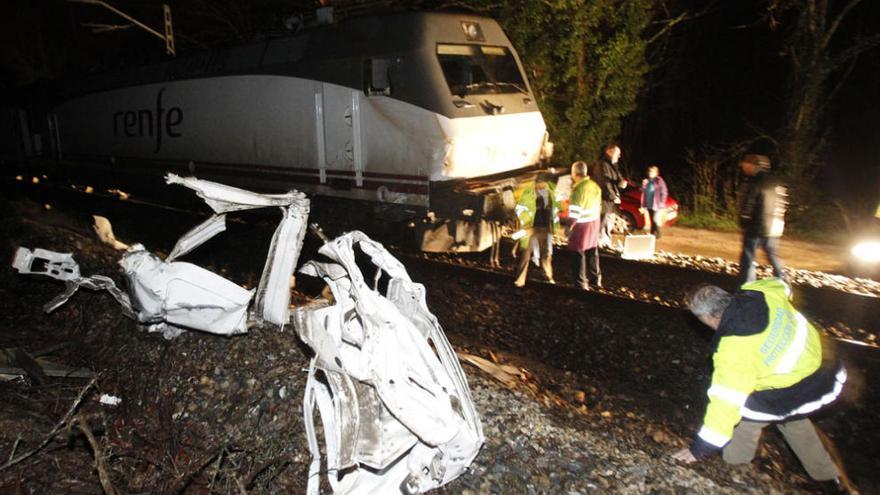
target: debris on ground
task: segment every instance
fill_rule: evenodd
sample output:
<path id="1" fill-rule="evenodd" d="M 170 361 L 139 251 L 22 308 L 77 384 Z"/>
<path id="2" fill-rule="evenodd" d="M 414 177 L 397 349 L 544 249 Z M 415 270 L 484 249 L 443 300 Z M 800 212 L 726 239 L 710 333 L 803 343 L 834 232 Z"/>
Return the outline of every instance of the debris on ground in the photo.
<path id="1" fill-rule="evenodd" d="M 327 480 L 335 493 L 422 493 L 450 483 L 466 471 L 484 443 L 481 424 L 460 365 L 435 316 L 427 309 L 424 287 L 411 280 L 402 264 L 382 246 L 357 230 L 326 242 L 319 252 L 331 261 L 310 261 L 301 268 L 303 274 L 326 281 L 331 299 L 318 299 L 299 306 L 294 320 L 299 337 L 315 351 L 304 386 L 303 423 L 312 460 L 307 477 L 307 493 L 319 493 L 322 451 L 327 453 Z M 117 240 L 109 220 L 96 215 L 94 231 L 107 247 L 125 251 L 120 261 L 128 290 L 119 290 L 111 278 L 98 275 L 84 278 L 71 254 L 20 248 L 12 264 L 20 274 L 40 274 L 66 283 L 67 290 L 45 307 L 47 313 L 57 309 L 81 287 L 111 292 L 126 314 L 152 332 L 162 332 L 166 338 L 178 337 L 187 329 L 225 335 L 246 333 L 247 309 L 254 293 L 205 268 L 175 260 L 224 230 L 226 212 L 256 207 L 279 206 L 285 216 L 274 234 L 251 319 L 283 324 L 289 322 L 290 281 L 300 253 L 308 212 L 298 193 L 273 196 L 259 195 L 205 181 L 169 177 L 169 183 L 181 183 L 195 189 L 216 213 L 180 238 L 165 261 L 138 244 L 129 245 Z M 65 419 L 70 429 L 74 424 L 89 441 L 104 492 L 115 493 L 103 448 L 92 430 L 88 414 Z M 368 255 L 376 273 L 370 288 L 355 259 L 355 248 Z M 28 358 L 25 372 L 41 385 L 47 382 L 35 360 Z M 96 399 L 100 405 L 119 407 L 122 398 L 106 392 Z M 320 449 L 313 414 L 318 408 L 325 447 Z M 6 353 L 20 363 L 27 354 L 17 348 Z M 278 399 L 288 399 L 285 384 L 277 391 Z M 382 275 L 388 280 L 381 293 L 377 285 Z"/>
<path id="2" fill-rule="evenodd" d="M 757 460 L 743 468 L 728 467 L 717 457 L 691 467 L 669 461 L 669 454 L 686 444 L 700 423 L 711 368 L 709 335 L 682 320 L 634 311 L 634 301 L 610 299 L 605 305 L 529 288 L 515 291 L 508 278 L 476 273 L 466 275 L 402 259 L 410 277 L 425 285 L 427 301 L 457 353 L 479 357 L 519 376 L 513 389 L 470 367 L 467 380 L 486 440 L 479 455 L 462 475 L 435 491 L 440 494 L 637 493 L 824 493 L 809 480 L 777 432 L 767 428 Z M 45 316 L 39 307 L 54 296 L 57 286 L 0 269 L 0 348 L 21 348 L 35 358 L 45 349 L 52 349 L 51 361 L 93 371 L 98 377 L 72 414 L 67 414 L 88 379 L 53 380 L 49 386 L 34 386 L 28 377 L 0 383 L 0 456 L 29 456 L 0 472 L 0 493 L 102 493 L 97 456 L 105 460 L 106 479 L 118 493 L 306 493 L 310 460 L 301 408 L 311 354 L 293 331 L 251 331 L 245 338 L 225 339 L 191 331 L 172 341 L 134 330 L 135 322 L 121 315 L 106 293 L 90 294 Z M 838 444 L 853 478 L 863 493 L 880 493 L 876 467 L 879 441 L 876 412 L 880 399 L 872 377 L 878 372 L 876 357 L 852 366 L 851 396 L 816 423 Z M 37 220 L 23 219 L 0 201 L 0 226 L 8 235 L 0 261 L 7 266 L 16 245 L 45 246 L 76 254 L 83 273 L 112 273 L 120 253 L 85 234 L 89 223 L 76 230 L 68 217 L 50 227 L 39 219 L 61 216 L 61 209 L 34 209 Z M 252 236 L 244 246 L 220 235 L 209 256 L 199 249 L 192 255 L 206 268 L 255 288 L 263 261 L 234 258 L 235 251 L 266 252 L 265 236 Z M 291 301 L 298 307 L 311 303 L 321 290 L 307 291 L 307 276 L 300 276 Z M 101 450 L 97 451 L 79 426 L 80 411 Z M 630 273 L 611 272 L 607 282 L 629 284 Z M 103 392 L 123 399 L 113 408 L 98 402 Z M 169 252 L 178 233 L 163 224 L 170 233 L 165 252 Z M 127 232 L 123 219 L 114 221 L 119 233 Z M 233 221 L 228 231 L 250 231 Z M 372 272 L 366 270 L 367 285 L 374 288 Z M 267 221 L 264 229 L 270 233 L 277 225 Z M 127 212 L 139 206 L 126 201 Z"/>
<path id="3" fill-rule="evenodd" d="M 317 494 L 322 460 L 312 413 L 317 405 L 322 424 L 325 443 L 327 478 L 335 493 L 421 493 L 445 485 L 461 475 L 473 461 L 484 441 L 481 424 L 460 365 L 435 316 L 427 308 L 424 285 L 412 282 L 404 266 L 381 245 L 357 230 L 326 242 L 318 251 L 331 262 L 310 261 L 301 268 L 299 273 L 324 279 L 332 292 L 333 305 L 322 299 L 296 309 L 294 320 L 299 337 L 315 352 L 309 367 L 303 411 L 311 456 L 308 493 Z M 356 247 L 370 259 L 374 273 L 372 289 L 356 261 Z M 378 283 L 384 276 L 388 283 L 380 294 Z"/>
<path id="4" fill-rule="evenodd" d="M 66 290 L 45 306 L 46 313 L 53 311 L 66 302 L 82 287 L 95 291 L 106 290 L 116 299 L 125 315 L 134 319 L 149 332 L 158 332 L 168 339 L 175 338 L 188 329 L 228 336 L 247 333 L 249 317 L 257 322 L 269 322 L 280 326 L 289 322 L 290 284 L 303 242 L 309 211 L 309 202 L 302 193 L 291 191 L 285 194 L 261 194 L 209 181 L 169 174 L 166 178 L 168 184 L 179 184 L 192 189 L 214 210 L 215 214 L 183 235 L 165 260 L 146 250 L 142 244 L 129 245 L 117 240 L 109 220 L 101 216 L 94 216 L 94 229 L 100 240 L 115 249 L 126 250 L 119 262 L 126 280 L 127 292 L 120 290 L 112 279 L 104 275 L 81 276 L 79 267 L 70 253 L 60 253 L 38 248 L 33 251 L 19 247 L 12 264 L 19 273 L 44 275 L 65 282 Z M 269 254 L 257 290 L 248 290 L 196 264 L 174 261 L 195 249 L 226 229 L 225 222 L 227 212 L 257 209 L 267 207 L 281 208 L 282 218 L 273 236 Z M 249 314 L 248 309 L 255 292 L 257 298 Z"/>

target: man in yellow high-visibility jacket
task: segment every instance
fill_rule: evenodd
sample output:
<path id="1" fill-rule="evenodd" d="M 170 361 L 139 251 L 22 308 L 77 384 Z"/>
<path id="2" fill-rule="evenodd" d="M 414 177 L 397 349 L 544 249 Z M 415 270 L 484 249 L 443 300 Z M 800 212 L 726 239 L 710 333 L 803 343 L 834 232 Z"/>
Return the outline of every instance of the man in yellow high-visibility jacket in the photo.
<path id="1" fill-rule="evenodd" d="M 595 287 L 601 287 L 602 283 L 598 249 L 600 229 L 601 197 L 601 189 L 589 176 L 587 163 L 578 161 L 571 165 L 571 175 L 573 183 L 568 213 L 568 227 L 570 231 L 568 242 L 568 249 L 576 253 L 575 260 L 575 279 L 578 286 L 589 291 L 591 282 Z"/>
<path id="2" fill-rule="evenodd" d="M 558 210 L 558 203 L 555 198 L 555 193 L 550 174 L 541 173 L 537 176 L 533 184 L 529 184 L 524 187 L 515 209 L 520 228 L 514 236 L 519 242 L 516 286 L 521 287 L 525 285 L 533 248 L 537 245 L 541 266 L 549 283 L 555 284 L 552 267 L 552 237 L 555 226 L 559 223 Z"/>
<path id="3" fill-rule="evenodd" d="M 709 400 L 702 426 L 692 446 L 675 453 L 673 458 L 689 463 L 714 452 L 721 451 L 723 459 L 730 464 L 747 464 L 753 459 L 763 427 L 770 423 L 776 424 L 810 476 L 817 481 L 837 480 L 841 474 L 825 448 L 807 415 L 834 401 L 840 394 L 847 377 L 846 371 L 838 359 L 823 353 L 821 340 L 817 331 L 790 302 L 790 288 L 780 279 L 771 278 L 744 284 L 738 292 L 731 294 L 718 287 L 709 285 L 697 288 L 687 298 L 688 307 L 700 321 L 715 330 L 712 383 L 707 392 Z"/>

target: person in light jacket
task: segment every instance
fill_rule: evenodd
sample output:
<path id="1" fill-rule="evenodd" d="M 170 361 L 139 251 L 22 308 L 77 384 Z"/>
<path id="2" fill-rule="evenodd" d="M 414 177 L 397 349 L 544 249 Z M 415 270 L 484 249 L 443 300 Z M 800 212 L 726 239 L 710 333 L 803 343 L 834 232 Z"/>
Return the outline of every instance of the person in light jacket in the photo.
<path id="1" fill-rule="evenodd" d="M 668 196 L 668 190 L 665 181 L 659 175 L 659 167 L 656 165 L 652 165 L 647 168 L 648 177 L 643 179 L 641 187 L 641 205 L 640 212 L 647 212 L 650 220 L 650 231 L 656 238 L 660 239 L 660 228 L 664 221 L 665 209 Z"/>

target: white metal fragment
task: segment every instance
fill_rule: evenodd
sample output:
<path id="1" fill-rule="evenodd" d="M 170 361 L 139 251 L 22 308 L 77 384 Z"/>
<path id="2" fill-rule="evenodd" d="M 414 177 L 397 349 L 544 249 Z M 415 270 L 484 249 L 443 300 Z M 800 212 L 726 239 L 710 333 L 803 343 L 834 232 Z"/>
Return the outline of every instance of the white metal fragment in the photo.
<path id="1" fill-rule="evenodd" d="M 306 230 L 309 211 L 308 201 L 303 199 L 304 203 L 292 204 L 288 207 L 282 208 L 283 218 L 273 235 L 268 254 L 258 287 L 253 312 L 255 316 L 269 322 L 282 326 L 290 322 L 290 292 L 293 273 L 299 258 Z"/>
<path id="2" fill-rule="evenodd" d="M 120 261 L 132 297 L 136 303 L 136 318 L 138 322 L 147 326 L 152 331 L 162 331 L 166 338 L 177 336 L 181 327 L 223 335 L 233 335 L 247 332 L 247 309 L 253 293 L 226 279 L 194 264 L 179 262 L 169 263 L 146 251 L 141 244 L 135 244 Z"/>
<path id="3" fill-rule="evenodd" d="M 304 202 L 307 206 L 308 202 L 303 193 L 294 190 L 283 194 L 263 194 L 193 177 L 181 177 L 170 172 L 166 177 L 167 184 L 179 184 L 194 190 L 216 213 L 225 213 L 272 206 L 285 207 Z"/>
<path id="4" fill-rule="evenodd" d="M 444 485 L 463 473 L 476 456 L 485 438 L 461 367 L 437 320 L 426 307 L 424 287 L 412 281 L 401 263 L 376 242 L 360 232 L 352 232 L 328 242 L 319 251 L 333 263 L 306 263 L 300 273 L 323 277 L 331 290 L 336 304 L 321 302 L 297 309 L 293 319 L 299 336 L 316 352 L 310 364 L 303 408 L 312 462 L 310 469 L 308 494 L 317 494 L 321 460 L 314 424 L 314 406 L 318 407 L 326 445 L 328 480 L 335 494 L 420 493 Z M 371 289 L 355 260 L 356 245 L 371 259 L 377 270 Z M 383 295 L 376 288 L 383 272 L 389 280 Z"/>
<path id="5" fill-rule="evenodd" d="M 122 402 L 122 398 L 112 395 L 106 394 L 102 394 L 99 399 L 100 403 L 105 405 L 116 406 Z"/>
<path id="6" fill-rule="evenodd" d="M 226 231 L 225 214 L 219 214 L 211 217 L 195 227 L 179 238 L 172 251 L 166 259 L 167 262 L 171 262 L 188 253 L 220 233 Z"/>
<path id="7" fill-rule="evenodd" d="M 13 268 L 23 274 L 34 274 L 47 276 L 64 281 L 72 281 L 80 278 L 79 266 L 74 260 L 71 253 L 60 253 L 38 248 L 32 251 L 28 248 L 18 247 L 12 263 Z"/>
<path id="8" fill-rule="evenodd" d="M 65 291 L 60 294 L 44 305 L 44 311 L 48 313 L 53 311 L 62 305 L 82 287 L 92 290 L 106 290 L 121 304 L 126 315 L 133 316 L 131 305 L 128 295 L 118 289 L 111 278 L 100 275 L 95 275 L 88 277 L 81 277 L 79 266 L 70 253 L 60 253 L 37 248 L 32 251 L 23 247 L 19 247 L 13 260 L 12 265 L 15 270 L 22 274 L 35 274 L 47 276 L 65 282 Z M 39 269 L 39 265 L 43 265 L 43 269 Z"/>
<path id="9" fill-rule="evenodd" d="M 300 253 L 307 225 L 309 210 L 309 201 L 302 192 L 293 191 L 283 194 L 262 194 L 193 177 L 182 177 L 168 173 L 166 180 L 168 184 L 179 184 L 194 190 L 217 214 L 188 232 L 180 239 L 169 257 L 169 261 L 190 251 L 225 229 L 225 213 L 275 206 L 281 209 L 282 219 L 273 236 L 266 262 L 257 291 L 252 315 L 257 319 L 284 326 L 289 320 L 290 280 Z"/>

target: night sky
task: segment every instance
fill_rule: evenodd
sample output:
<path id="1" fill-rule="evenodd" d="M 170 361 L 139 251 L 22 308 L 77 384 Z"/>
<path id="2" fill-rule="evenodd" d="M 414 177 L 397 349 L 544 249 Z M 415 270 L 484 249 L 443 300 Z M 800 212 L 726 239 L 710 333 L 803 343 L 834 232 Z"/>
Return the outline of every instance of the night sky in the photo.
<path id="1" fill-rule="evenodd" d="M 781 27 L 774 31 L 760 20 L 765 1 L 739 0 L 734 2 L 715 2 L 709 13 L 676 30 L 671 39 L 667 62 L 654 73 L 660 85 L 650 89 L 643 99 L 638 113 L 626 119 L 624 144 L 629 137 L 637 145 L 633 152 L 633 169 L 647 161 L 657 161 L 674 175 L 680 174 L 685 166 L 683 150 L 707 143 L 737 142 L 755 136 L 758 130 L 772 135 L 785 124 L 785 101 L 788 82 L 788 63 L 782 53 Z M 862 55 L 828 110 L 830 128 L 828 165 L 819 184 L 845 199 L 855 192 L 860 196 L 873 195 L 875 202 L 880 200 L 880 50 L 876 48 Z M 858 7 L 837 35 L 845 43 L 857 32 L 868 34 L 880 32 L 880 2 L 867 1 Z M 773 155 L 772 143 L 766 141 L 755 144 L 754 151 Z M 699 12 L 707 2 L 692 1 L 689 10 Z"/>
<path id="2" fill-rule="evenodd" d="M 767 2 L 754 0 L 716 1 L 680 0 L 669 4 L 696 13 L 710 6 L 708 12 L 677 27 L 663 45 L 662 65 L 655 69 L 640 100 L 639 109 L 625 120 L 622 142 L 626 165 L 635 176 L 648 161 L 660 163 L 673 188 L 686 175 L 685 150 L 706 143 L 733 142 L 755 136 L 755 128 L 774 135 L 783 124 L 788 62 L 782 55 L 782 29 L 771 30 L 761 18 Z M 94 35 L 81 22 L 118 23 L 100 8 L 54 0 L 10 0 L 0 24 L 3 29 L 0 57 L 0 86 L 9 98 L 11 88 L 47 78 L 75 78 L 81 74 L 138 64 L 164 57 L 163 42 L 136 28 Z M 863 54 L 829 109 L 830 154 L 822 185 L 844 198 L 856 193 L 863 197 L 880 194 L 880 48 Z M 282 20 L 304 8 L 309 11 L 316 1 L 282 1 L 256 2 L 244 12 L 235 0 L 193 0 L 173 3 L 178 50 L 181 54 L 213 44 L 228 44 L 247 39 L 266 26 L 280 33 Z M 839 43 L 845 43 L 858 33 L 865 35 L 880 32 L 880 1 L 864 0 L 838 34 Z M 116 1 L 112 3 L 158 28 L 161 24 L 161 1 Z M 754 151 L 773 152 L 767 142 Z"/>

